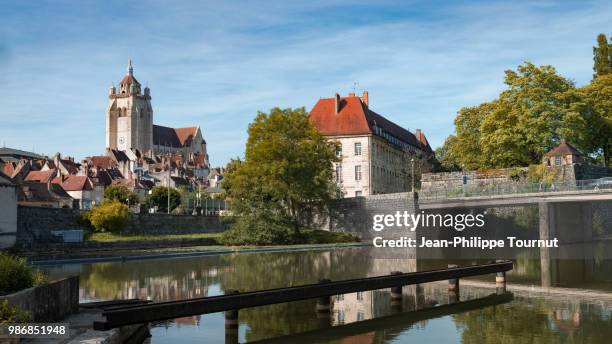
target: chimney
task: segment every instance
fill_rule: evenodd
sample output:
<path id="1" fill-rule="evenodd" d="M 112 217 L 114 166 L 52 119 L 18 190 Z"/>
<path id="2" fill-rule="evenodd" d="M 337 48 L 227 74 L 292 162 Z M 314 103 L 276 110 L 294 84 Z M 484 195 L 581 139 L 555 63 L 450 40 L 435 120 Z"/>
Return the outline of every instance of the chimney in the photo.
<path id="1" fill-rule="evenodd" d="M 340 110 L 340 101 L 341 99 L 339 94 L 337 92 L 335 95 L 335 113 L 338 114 Z"/>
<path id="2" fill-rule="evenodd" d="M 350 92 L 349 91 L 348 96 L 353 97 L 355 96 L 355 93 L 354 92 Z"/>
<path id="3" fill-rule="evenodd" d="M 362 96 L 361 99 L 363 103 L 367 106 L 369 106 L 369 95 L 368 91 L 364 91 Z"/>

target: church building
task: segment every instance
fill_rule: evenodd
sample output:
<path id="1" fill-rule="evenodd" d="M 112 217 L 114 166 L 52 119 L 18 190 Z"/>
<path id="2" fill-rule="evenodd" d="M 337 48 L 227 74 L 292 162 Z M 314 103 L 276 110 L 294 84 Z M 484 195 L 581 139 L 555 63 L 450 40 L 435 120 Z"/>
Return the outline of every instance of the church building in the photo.
<path id="1" fill-rule="evenodd" d="M 139 151 L 142 155 L 151 157 L 155 155 L 180 154 L 183 160 L 187 160 L 196 155 L 204 156 L 208 165 L 208 157 L 206 149 L 206 144 L 199 126 L 180 128 L 172 128 L 153 124 L 153 113 L 150 90 L 147 86 L 142 90 L 141 85 L 134 76 L 131 59 L 128 64 L 127 73 L 119 84 L 119 90 L 113 84 L 109 91 L 109 102 L 106 114 L 106 150 L 116 150 L 120 151 L 135 150 Z"/>

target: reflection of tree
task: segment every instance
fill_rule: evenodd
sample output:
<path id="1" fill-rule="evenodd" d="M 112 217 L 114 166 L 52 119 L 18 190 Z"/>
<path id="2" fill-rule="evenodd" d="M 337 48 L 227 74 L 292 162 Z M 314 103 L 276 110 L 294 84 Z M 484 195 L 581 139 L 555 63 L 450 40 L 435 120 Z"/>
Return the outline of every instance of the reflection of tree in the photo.
<path id="1" fill-rule="evenodd" d="M 452 315 L 457 326 L 462 333 L 462 343 L 531 343 L 535 344 L 546 343 L 573 342 L 575 340 L 582 343 L 609 343 L 609 339 L 612 335 L 612 319 L 592 310 L 583 312 L 580 308 L 569 305 L 556 306 L 541 300 L 527 302 L 513 302 L 508 304 L 490 307 L 464 313 Z"/>
<path id="2" fill-rule="evenodd" d="M 370 258 L 360 250 L 344 250 L 304 252 L 290 254 L 284 253 L 239 254 L 224 257 L 233 268 L 232 273 L 221 275 L 221 285 L 223 290 L 233 290 L 248 291 L 316 283 L 319 279 L 326 278 L 337 280 L 367 276 L 370 268 Z M 302 301 L 241 310 L 239 314 L 240 321 L 249 325 L 246 337 L 249 341 L 311 330 L 320 326 L 321 322 L 316 316 L 315 307 L 316 300 Z"/>

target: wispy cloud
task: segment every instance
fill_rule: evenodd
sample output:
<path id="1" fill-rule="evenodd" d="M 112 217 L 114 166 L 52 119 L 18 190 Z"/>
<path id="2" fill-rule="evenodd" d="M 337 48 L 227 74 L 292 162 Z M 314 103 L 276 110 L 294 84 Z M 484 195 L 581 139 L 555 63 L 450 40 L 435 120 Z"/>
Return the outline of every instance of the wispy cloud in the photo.
<path id="1" fill-rule="evenodd" d="M 213 163 L 220 164 L 243 153 L 247 126 L 258 110 L 267 111 L 273 106 L 310 108 L 320 98 L 350 91 L 355 81 L 360 89 L 369 89 L 374 110 L 409 128 L 423 128 L 433 145 L 439 145 L 453 129 L 452 122 L 458 108 L 491 99 L 503 88 L 503 70 L 514 67 L 526 60 L 539 64 L 552 64 L 564 75 L 583 85 L 591 76 L 591 49 L 597 33 L 607 29 L 612 18 L 612 6 L 605 2 L 572 3 L 554 2 L 461 3 L 321 1 L 298 3 L 280 2 L 185 2 L 174 5 L 162 1 L 133 4 L 122 2 L 94 2 L 79 6 L 71 2 L 42 4 L 14 3 L 1 13 L 0 46 L 0 140 L 11 146 L 52 154 L 57 150 L 79 157 L 101 153 L 104 148 L 104 115 L 109 84 L 121 79 L 128 56 L 134 59 L 136 77 L 152 88 L 155 122 L 175 126 L 201 125 Z"/>

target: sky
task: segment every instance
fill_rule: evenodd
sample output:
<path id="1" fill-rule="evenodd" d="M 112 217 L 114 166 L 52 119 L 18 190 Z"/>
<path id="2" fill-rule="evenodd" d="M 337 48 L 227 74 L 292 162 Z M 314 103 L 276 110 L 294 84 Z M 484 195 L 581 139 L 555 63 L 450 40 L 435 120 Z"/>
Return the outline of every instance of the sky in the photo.
<path id="1" fill-rule="evenodd" d="M 243 157 L 248 125 L 260 110 L 266 112 L 275 107 L 305 107 L 309 111 L 318 99 L 369 90 L 370 108 L 409 130 L 422 129 L 435 149 L 454 131 L 453 121 L 458 109 L 494 99 L 503 88 L 504 70 L 513 69 L 526 60 L 538 65 L 554 65 L 560 74 L 583 86 L 592 78 L 592 49 L 598 33 L 612 34 L 612 1 L 505 1 L 384 1 L 334 0 L 286 1 L 11 1 L 0 4 L 0 145 L 51 155 L 57 152 L 81 159 L 87 156 L 103 154 L 105 147 L 105 115 L 111 83 L 117 84 L 125 74 L 128 59 L 132 59 L 136 78 L 151 89 L 155 124 L 175 127 L 201 126 L 212 165 L 224 165 L 230 158 Z"/>

